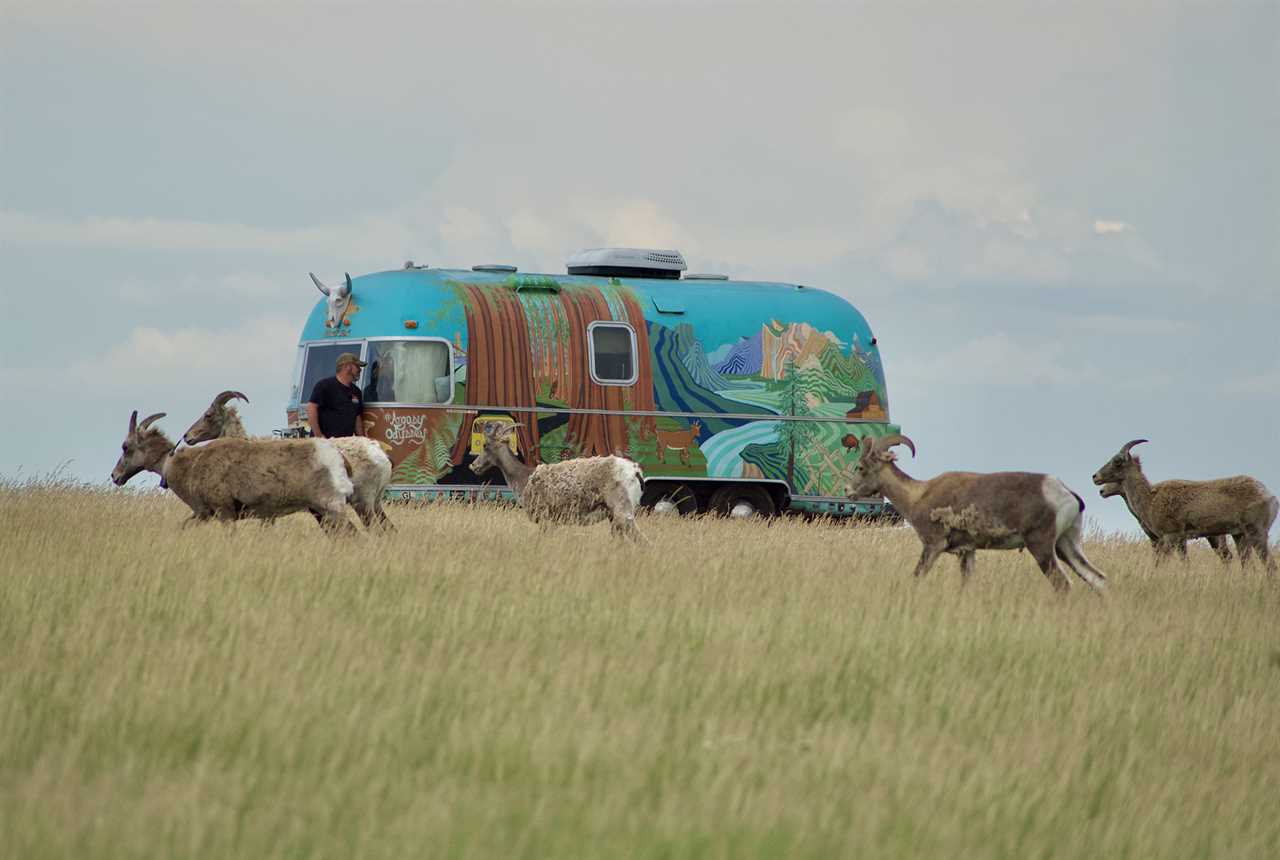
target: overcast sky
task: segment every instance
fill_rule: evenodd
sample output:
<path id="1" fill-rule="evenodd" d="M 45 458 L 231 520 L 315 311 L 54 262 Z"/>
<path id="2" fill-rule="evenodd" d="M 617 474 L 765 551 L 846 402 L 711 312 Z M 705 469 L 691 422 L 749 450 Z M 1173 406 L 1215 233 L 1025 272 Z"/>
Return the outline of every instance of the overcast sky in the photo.
<path id="1" fill-rule="evenodd" d="M 1052 471 L 1080 492 L 1103 528 L 1133 529 L 1122 501 L 1097 499 L 1090 474 L 1128 438 L 1149 437 L 1144 459 L 1152 479 L 1250 473 L 1280 491 L 1280 3 L 877 3 L 834 6 L 616 3 L 441 7 L 0 2 L 0 260 L 4 268 L 2 349 L 9 382 L 0 424 L 0 477 L 43 475 L 61 465 L 76 478 L 105 481 L 132 410 L 169 412 L 165 428 L 180 433 L 220 388 L 245 390 L 251 432 L 282 426 L 297 333 L 317 296 L 306 271 L 331 279 L 399 266 L 406 259 L 449 268 L 494 261 L 559 273 L 570 251 L 607 244 L 680 248 L 694 270 L 813 284 L 849 297 L 869 319 L 884 354 L 892 416 L 917 443 L 920 457 L 904 467 L 920 478 L 948 469 Z"/>

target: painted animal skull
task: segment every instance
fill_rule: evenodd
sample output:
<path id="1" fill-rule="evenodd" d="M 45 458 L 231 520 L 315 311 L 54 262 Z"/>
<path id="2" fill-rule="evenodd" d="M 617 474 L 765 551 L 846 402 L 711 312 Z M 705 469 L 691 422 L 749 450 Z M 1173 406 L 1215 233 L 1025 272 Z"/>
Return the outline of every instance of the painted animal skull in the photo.
<path id="1" fill-rule="evenodd" d="M 325 326 L 331 328 L 335 328 L 351 324 L 345 318 L 352 296 L 352 282 L 350 274 L 345 272 L 345 284 L 331 289 L 321 282 L 314 273 L 309 273 L 311 278 L 317 287 L 327 298 L 328 311 Z"/>

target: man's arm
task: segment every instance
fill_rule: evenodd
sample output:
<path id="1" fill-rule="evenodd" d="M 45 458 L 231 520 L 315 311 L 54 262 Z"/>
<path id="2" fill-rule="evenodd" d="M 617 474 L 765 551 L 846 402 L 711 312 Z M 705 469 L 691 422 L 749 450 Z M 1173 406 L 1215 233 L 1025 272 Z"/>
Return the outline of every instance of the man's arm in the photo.
<path id="1" fill-rule="evenodd" d="M 321 432 L 319 420 L 319 409 L 317 404 L 313 402 L 307 402 L 307 413 L 312 435 L 317 438 L 325 438 Z"/>

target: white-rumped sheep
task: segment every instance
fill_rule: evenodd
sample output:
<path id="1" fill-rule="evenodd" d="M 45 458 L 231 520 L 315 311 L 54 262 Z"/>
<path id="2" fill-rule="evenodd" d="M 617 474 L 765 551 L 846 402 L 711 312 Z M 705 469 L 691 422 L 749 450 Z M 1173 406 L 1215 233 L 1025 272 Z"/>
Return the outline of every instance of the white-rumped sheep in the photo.
<path id="1" fill-rule="evenodd" d="M 1087 560 L 1081 546 L 1084 501 L 1057 478 L 1045 474 L 1017 472 L 987 473 L 947 472 L 926 481 L 915 480 L 897 467 L 891 446 L 906 445 L 915 455 L 915 446 L 908 437 L 896 434 L 876 439 L 864 436 L 859 445 L 859 455 L 849 482 L 848 494 L 855 498 L 878 494 L 885 496 L 917 532 L 924 549 L 913 574 L 924 576 L 942 552 L 957 555 L 965 581 L 974 569 L 976 549 L 1028 549 L 1053 587 L 1060 592 L 1069 589 L 1069 581 L 1056 562 L 1060 559 L 1090 587 L 1101 592 L 1106 586 L 1106 575 Z"/>
<path id="2" fill-rule="evenodd" d="M 332 437 L 322 441 L 332 445 L 338 449 L 351 467 L 351 478 L 355 489 L 349 501 L 366 528 L 395 529 L 382 507 L 384 493 L 390 481 L 392 466 L 386 454 L 374 440 L 364 437 Z M 228 390 L 218 394 L 198 420 L 188 428 L 183 437 L 185 444 L 193 445 L 221 438 L 251 438 L 245 429 L 237 410 L 229 401 L 238 398 L 248 402 L 247 396 L 237 391 Z M 278 441 L 268 437 L 255 437 L 267 441 Z"/>
<path id="3" fill-rule="evenodd" d="M 1127 498 L 1123 494 L 1123 487 L 1118 483 L 1104 483 L 1099 490 L 1100 496 L 1104 498 L 1119 496 L 1125 501 L 1126 506 L 1150 541 L 1153 547 L 1157 546 L 1159 537 L 1141 522 Z M 1229 563 L 1233 557 L 1225 535 L 1212 535 L 1204 537 L 1210 546 L 1224 563 Z M 1181 554 L 1186 555 L 1185 541 L 1181 549 Z"/>
<path id="4" fill-rule="evenodd" d="M 509 438 L 515 427 L 497 432 L 492 425 L 485 425 L 483 451 L 471 465 L 471 470 L 479 476 L 496 467 L 502 472 L 510 489 L 531 520 L 538 524 L 561 523 L 592 524 L 608 516 L 613 532 L 634 539 L 640 536 L 635 524 L 635 514 L 642 494 L 643 474 L 638 464 L 626 458 L 614 456 L 584 458 L 530 466 L 520 461 L 510 449 Z"/>
<path id="5" fill-rule="evenodd" d="M 327 302 L 327 314 L 325 326 L 331 328 L 338 328 L 348 323 L 346 316 L 353 295 L 351 275 L 344 273 L 346 282 L 342 286 L 331 288 L 322 283 L 314 273 L 308 273 L 319 290 L 325 295 Z"/>
<path id="6" fill-rule="evenodd" d="M 1257 553 L 1269 572 L 1275 572 L 1276 562 L 1271 558 L 1268 542 L 1270 528 L 1276 519 L 1280 504 L 1261 482 L 1244 475 L 1205 481 L 1169 480 L 1152 485 L 1142 471 L 1140 459 L 1130 453 L 1133 447 L 1149 440 L 1139 439 L 1128 442 L 1093 475 L 1095 485 L 1118 484 L 1129 508 L 1144 529 L 1156 536 L 1155 545 L 1158 560 L 1177 549 L 1185 556 L 1185 542 L 1190 539 L 1228 534 L 1233 536 L 1242 567 L 1253 553 Z"/>
<path id="7" fill-rule="evenodd" d="M 354 533 L 354 528 L 346 516 L 346 503 L 353 490 L 347 465 L 335 447 L 306 440 L 269 441 L 240 439 L 220 439 L 203 447 L 178 449 L 164 433 L 151 425 L 165 414 L 153 414 L 139 423 L 136 410 L 131 416 L 121 455 L 110 477 L 120 487 L 143 469 L 160 475 L 163 483 L 191 508 L 193 522 L 215 518 L 226 521 L 249 517 L 269 520 L 299 511 L 309 511 L 327 532 Z"/>

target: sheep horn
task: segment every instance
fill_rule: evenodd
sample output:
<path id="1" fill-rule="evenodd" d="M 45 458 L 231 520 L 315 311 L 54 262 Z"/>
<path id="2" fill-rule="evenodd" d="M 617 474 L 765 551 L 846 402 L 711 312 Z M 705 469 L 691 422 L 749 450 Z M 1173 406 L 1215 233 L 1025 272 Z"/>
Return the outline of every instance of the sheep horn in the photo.
<path id="1" fill-rule="evenodd" d="M 907 436 L 900 434 L 893 434 L 888 436 L 880 437 L 874 444 L 875 449 L 882 451 L 899 444 L 906 445 L 911 451 L 913 457 L 916 456 L 916 450 L 913 442 Z"/>
<path id="2" fill-rule="evenodd" d="M 218 394 L 214 399 L 213 404 L 220 407 L 225 405 L 230 399 L 237 398 L 249 403 L 249 398 L 241 392 L 231 390 L 227 390 Z"/>
<path id="3" fill-rule="evenodd" d="M 308 273 L 317 287 L 326 297 L 330 295 L 330 290 L 318 279 L 314 273 Z"/>
<path id="4" fill-rule="evenodd" d="M 1123 455 L 1129 455 L 1131 448 L 1142 443 L 1150 441 L 1146 439 L 1136 439 L 1125 444 L 1119 452 Z"/>
<path id="5" fill-rule="evenodd" d="M 352 293 L 352 280 L 350 274 L 344 272 L 345 280 L 345 292 L 342 294 L 345 296 L 350 296 Z"/>
<path id="6" fill-rule="evenodd" d="M 137 410 L 134 410 L 131 415 L 128 431 L 129 436 L 135 434 L 137 427 Z"/>
<path id="7" fill-rule="evenodd" d="M 137 425 L 137 429 L 139 432 L 146 431 L 153 422 L 164 417 L 168 413 L 156 413 L 149 416 Z"/>

